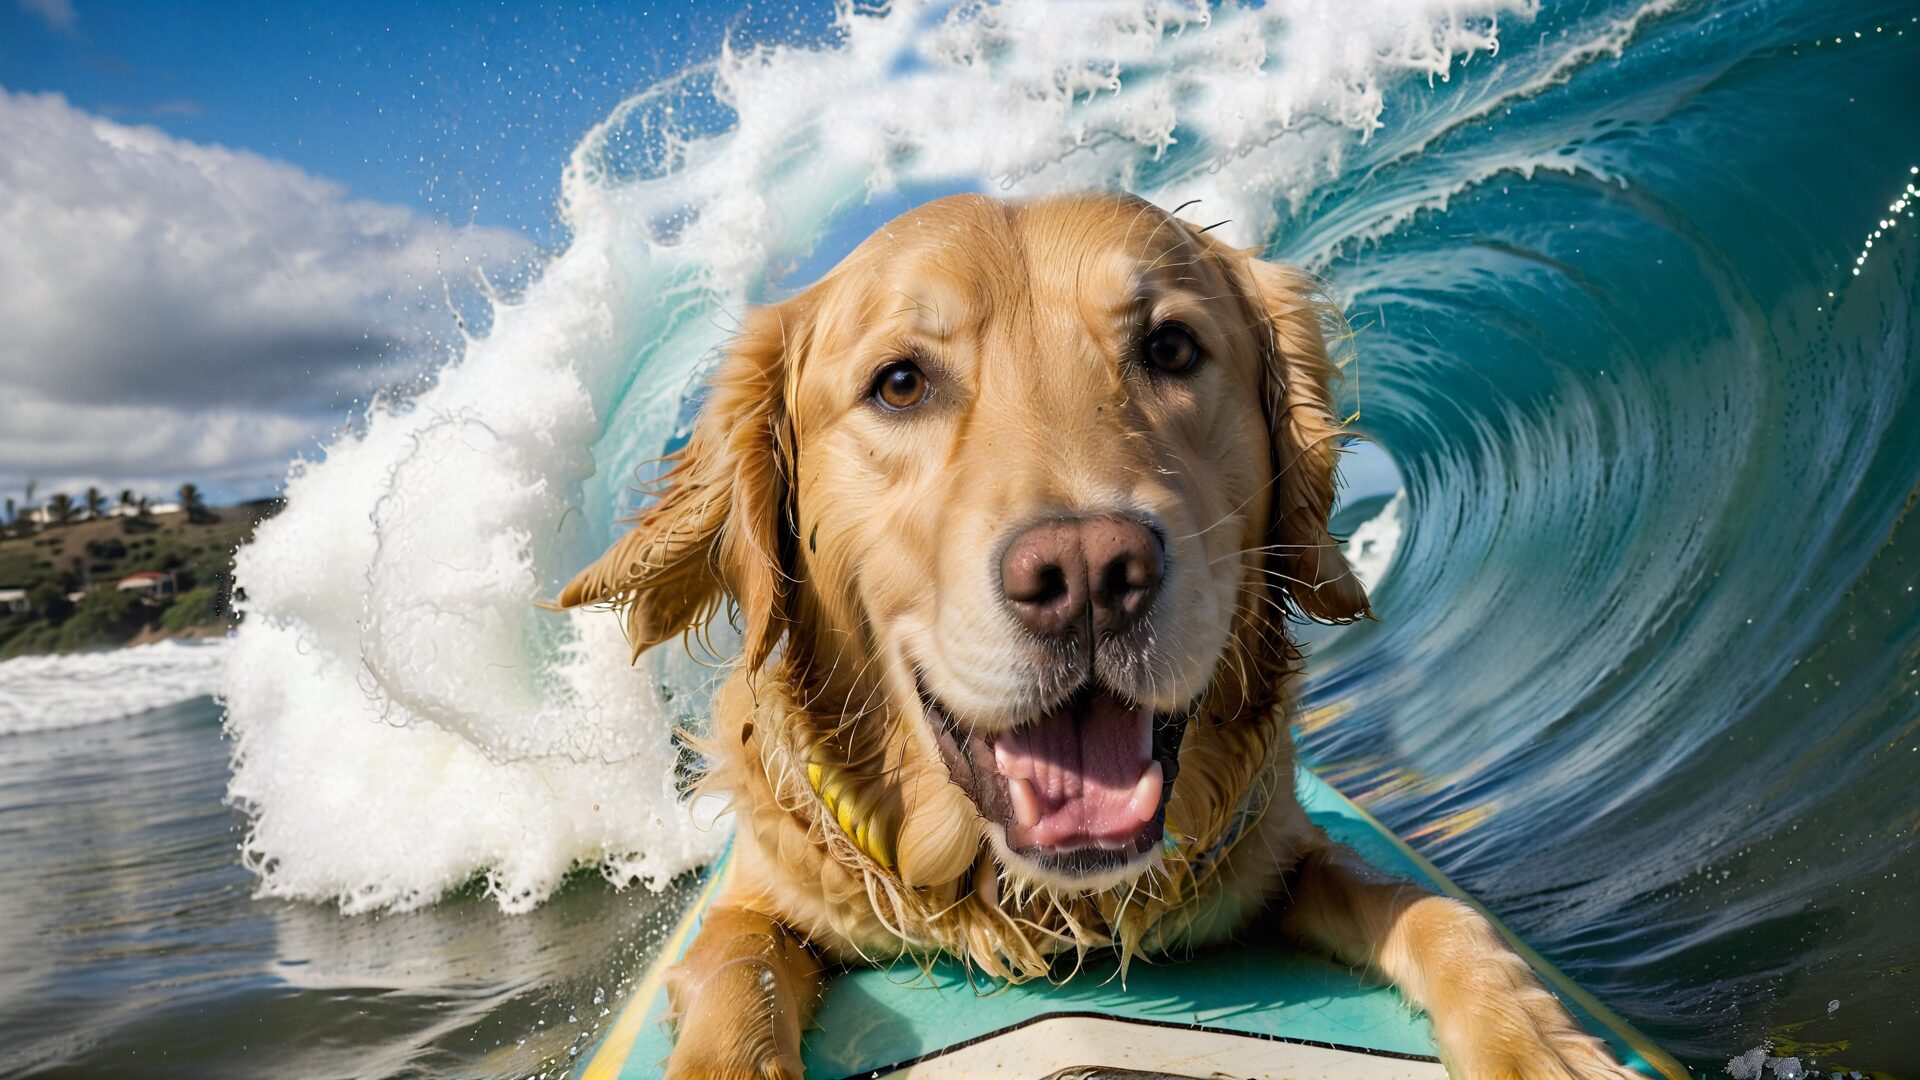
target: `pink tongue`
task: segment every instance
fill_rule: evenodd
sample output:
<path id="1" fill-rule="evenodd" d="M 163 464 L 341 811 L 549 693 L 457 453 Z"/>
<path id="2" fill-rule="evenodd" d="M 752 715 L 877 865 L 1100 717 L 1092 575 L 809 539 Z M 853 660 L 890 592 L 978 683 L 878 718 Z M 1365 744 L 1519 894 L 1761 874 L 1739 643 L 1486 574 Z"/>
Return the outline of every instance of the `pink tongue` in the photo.
<path id="1" fill-rule="evenodd" d="M 1162 786 L 1162 769 L 1151 757 L 1151 709 L 1129 707 L 1104 690 L 1081 698 L 1018 729 L 999 736 L 993 745 L 997 769 L 1009 782 L 1015 817 L 1008 830 L 1008 844 L 1015 849 L 1037 846 L 1060 848 L 1129 846 L 1157 812 Z"/>

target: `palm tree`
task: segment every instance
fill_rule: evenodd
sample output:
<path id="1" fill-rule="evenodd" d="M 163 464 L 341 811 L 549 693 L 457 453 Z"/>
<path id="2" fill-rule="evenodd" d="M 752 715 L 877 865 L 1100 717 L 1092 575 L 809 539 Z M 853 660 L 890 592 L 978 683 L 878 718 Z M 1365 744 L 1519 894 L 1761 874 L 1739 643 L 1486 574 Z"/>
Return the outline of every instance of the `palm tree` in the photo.
<path id="1" fill-rule="evenodd" d="M 48 509 L 52 524 L 64 525 L 70 523 L 76 515 L 76 506 L 71 497 L 65 493 L 57 493 L 49 498 Z"/>
<path id="2" fill-rule="evenodd" d="M 88 488 L 84 496 L 86 511 L 90 520 L 97 520 L 104 516 L 106 505 L 105 496 L 97 486 Z"/>
<path id="3" fill-rule="evenodd" d="M 123 489 L 119 494 L 118 505 L 122 512 L 123 516 L 133 511 L 136 505 L 135 496 L 131 489 Z"/>
<path id="4" fill-rule="evenodd" d="M 187 515 L 190 522 L 200 522 L 207 517 L 207 508 L 197 486 L 192 483 L 185 483 L 179 490 L 179 501 L 182 509 Z"/>

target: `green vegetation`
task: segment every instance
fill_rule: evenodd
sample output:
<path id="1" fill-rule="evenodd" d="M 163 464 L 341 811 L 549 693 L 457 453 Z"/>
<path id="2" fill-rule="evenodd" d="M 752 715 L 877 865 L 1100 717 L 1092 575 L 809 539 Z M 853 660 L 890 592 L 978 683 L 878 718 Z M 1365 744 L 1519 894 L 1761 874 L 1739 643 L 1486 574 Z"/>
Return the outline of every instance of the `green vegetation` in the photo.
<path id="1" fill-rule="evenodd" d="M 105 493 L 90 489 L 80 501 L 58 493 L 46 499 L 47 524 L 36 524 L 23 509 L 0 525 L 0 590 L 24 590 L 24 612 L 0 608 L 0 658 L 35 653 L 72 651 L 163 637 L 221 633 L 231 625 L 232 555 L 279 504 L 269 501 L 216 509 L 208 507 L 194 485 L 184 485 L 180 511 L 156 515 L 129 491 L 120 493 L 121 516 L 104 517 L 109 500 Z M 145 591 L 118 587 L 127 576 L 150 571 L 170 575 L 171 590 L 163 586 Z"/>
<path id="2" fill-rule="evenodd" d="M 182 592 L 160 614 L 158 624 L 161 630 L 170 633 L 178 633 L 197 627 L 220 623 L 227 598 L 224 591 L 211 585 Z"/>
<path id="3" fill-rule="evenodd" d="M 58 641 L 60 651 L 69 651 L 102 644 L 123 644 L 146 626 L 149 616 L 147 603 L 136 593 L 115 588 L 97 588 L 83 595 L 73 606 L 71 614 L 61 623 Z"/>
<path id="4" fill-rule="evenodd" d="M 215 518 L 205 505 L 196 485 L 188 483 L 182 485 L 178 492 L 180 506 L 192 523 L 204 523 Z"/>

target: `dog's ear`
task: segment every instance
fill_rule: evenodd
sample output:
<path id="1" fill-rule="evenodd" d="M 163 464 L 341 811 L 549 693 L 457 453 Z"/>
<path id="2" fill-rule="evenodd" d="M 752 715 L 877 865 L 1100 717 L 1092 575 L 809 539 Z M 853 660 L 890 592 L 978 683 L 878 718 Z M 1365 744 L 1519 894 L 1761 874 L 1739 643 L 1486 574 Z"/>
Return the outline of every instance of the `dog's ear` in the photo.
<path id="1" fill-rule="evenodd" d="M 746 663 L 751 671 L 766 661 L 788 624 L 791 530 L 788 508 L 794 449 L 786 407 L 790 351 L 799 337 L 799 300 L 781 305 L 754 309 L 717 370 L 687 445 L 669 457 L 660 498 L 637 515 L 629 532 L 566 586 L 558 600 L 560 608 L 603 603 L 623 612 L 634 654 L 707 623 L 730 596 L 740 611 Z"/>
<path id="2" fill-rule="evenodd" d="M 1242 254 L 1243 279 L 1250 281 L 1252 303 L 1269 328 L 1261 394 L 1271 437 L 1275 480 L 1266 542 L 1275 546 L 1287 592 L 1302 614 L 1322 621 L 1344 623 L 1372 615 L 1364 589 L 1327 529 L 1335 494 L 1336 472 L 1344 431 L 1333 394 L 1342 374 L 1329 355 L 1328 338 L 1347 333 L 1344 318 L 1311 276 L 1302 271 Z"/>

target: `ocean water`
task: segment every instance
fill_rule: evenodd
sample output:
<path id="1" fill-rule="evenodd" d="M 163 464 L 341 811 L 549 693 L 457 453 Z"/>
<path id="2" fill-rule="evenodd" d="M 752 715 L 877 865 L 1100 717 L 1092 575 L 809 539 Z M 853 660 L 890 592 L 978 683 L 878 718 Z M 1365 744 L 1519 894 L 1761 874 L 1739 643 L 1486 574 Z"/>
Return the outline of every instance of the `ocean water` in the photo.
<path id="1" fill-rule="evenodd" d="M 117 719 L 0 736 L 0 1076 L 179 1077 L 522 1076 L 568 1066 L 586 1047 L 677 912 L 674 893 L 613 892 L 591 878 L 566 886 L 531 914 L 508 916 L 475 889 L 461 890 L 423 911 L 345 917 L 334 906 L 258 897 L 256 877 L 236 857 L 247 821 L 223 800 L 229 776 L 219 706 L 204 696 Z M 0 666 L 0 689 L 7 684 L 12 661 Z"/>
<path id="2" fill-rule="evenodd" d="M 290 1071 L 326 1075 L 563 1072 L 722 836 L 692 823 L 676 796 L 674 726 L 699 721 L 714 662 L 666 648 L 630 668 L 615 619 L 535 607 L 614 536 L 651 459 L 684 433 L 695 388 L 745 306 L 803 286 L 889 215 L 940 193 L 1126 188 L 1193 216 L 1327 277 L 1360 330 L 1347 391 L 1389 484 L 1348 518 L 1381 620 L 1316 638 L 1303 746 L 1312 760 L 1617 1011 L 1704 1073 L 1764 1044 L 1827 1067 L 1920 1075 L 1920 541 L 1905 522 L 1920 475 L 1915 186 L 1920 180 L 1920 10 L 1910 3 L 1321 0 L 1246 8 L 1114 3 L 898 6 L 844 17 L 827 39 L 716 56 L 624 102 L 555 169 L 570 240 L 427 390 L 390 400 L 289 478 L 288 506 L 238 559 L 248 618 L 218 663 L 219 700 L 101 702 L 115 663 L 176 665 L 149 652 L 0 671 L 39 695 L 0 727 L 0 934 L 0 1071 L 253 1074 L 259 1045 L 284 1047 Z"/>

